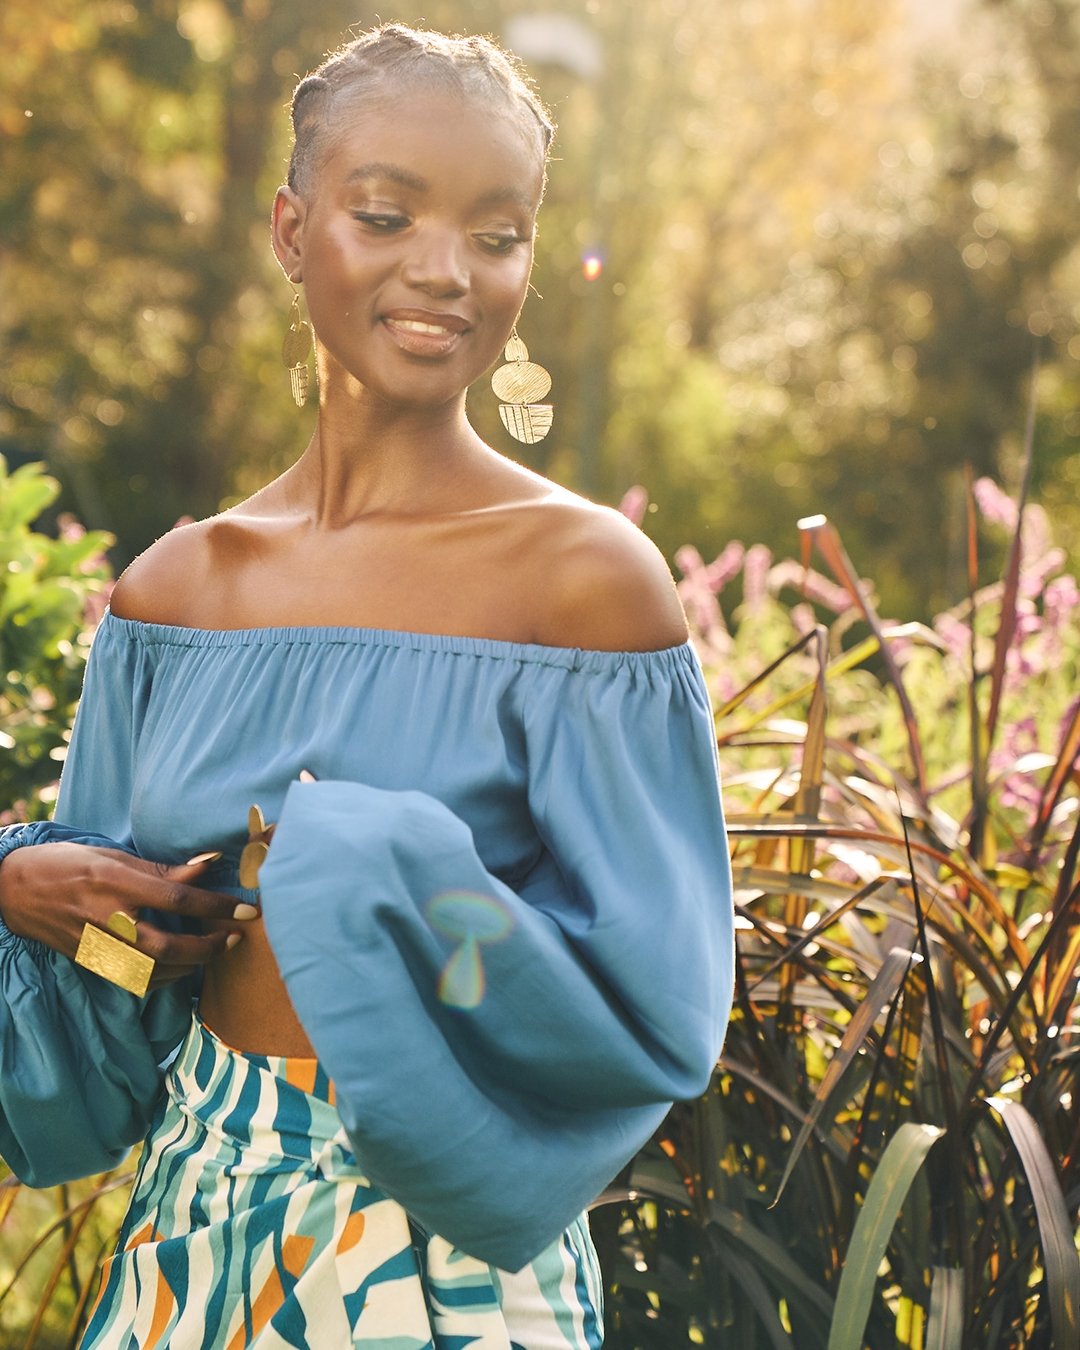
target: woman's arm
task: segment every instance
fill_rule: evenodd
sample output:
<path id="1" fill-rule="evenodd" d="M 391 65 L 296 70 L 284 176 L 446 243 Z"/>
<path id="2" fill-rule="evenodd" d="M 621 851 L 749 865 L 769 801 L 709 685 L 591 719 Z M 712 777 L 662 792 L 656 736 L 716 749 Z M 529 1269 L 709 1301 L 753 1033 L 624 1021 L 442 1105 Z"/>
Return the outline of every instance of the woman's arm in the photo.
<path id="1" fill-rule="evenodd" d="M 160 1089 L 159 1063 L 176 1045 L 190 1021 L 190 989 L 185 977 L 228 939 L 225 931 L 210 937 L 161 932 L 148 922 L 140 925 L 138 946 L 158 961 L 154 992 L 142 1000 L 72 962 L 85 923 L 101 927 L 116 909 L 141 917 L 153 912 L 202 918 L 231 918 L 235 900 L 195 888 L 200 866 L 166 869 L 133 856 L 130 831 L 131 747 L 148 672 L 140 671 L 133 655 L 107 643 L 93 651 L 63 779 L 57 821 L 11 826 L 0 832 L 0 1153 L 19 1178 L 40 1186 L 112 1167 L 144 1132 Z"/>

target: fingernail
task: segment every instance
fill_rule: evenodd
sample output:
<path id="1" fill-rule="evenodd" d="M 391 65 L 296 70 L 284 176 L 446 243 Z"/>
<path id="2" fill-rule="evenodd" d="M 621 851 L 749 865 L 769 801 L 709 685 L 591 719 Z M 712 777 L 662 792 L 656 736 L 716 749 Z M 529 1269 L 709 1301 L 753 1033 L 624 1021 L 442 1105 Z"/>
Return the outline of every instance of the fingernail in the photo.
<path id="1" fill-rule="evenodd" d="M 226 949 L 232 949 L 241 941 L 242 935 L 238 933 L 233 933 L 227 937 L 225 945 Z"/>
<path id="2" fill-rule="evenodd" d="M 211 862 L 220 859 L 224 854 L 220 851 L 214 852 L 205 852 L 197 855 L 189 859 L 185 865 L 190 866 Z"/>
<path id="3" fill-rule="evenodd" d="M 250 920 L 259 916 L 259 909 L 255 906 L 241 901 L 235 908 L 233 914 L 233 919 L 240 921 Z M 234 935 L 238 940 L 240 935 Z"/>

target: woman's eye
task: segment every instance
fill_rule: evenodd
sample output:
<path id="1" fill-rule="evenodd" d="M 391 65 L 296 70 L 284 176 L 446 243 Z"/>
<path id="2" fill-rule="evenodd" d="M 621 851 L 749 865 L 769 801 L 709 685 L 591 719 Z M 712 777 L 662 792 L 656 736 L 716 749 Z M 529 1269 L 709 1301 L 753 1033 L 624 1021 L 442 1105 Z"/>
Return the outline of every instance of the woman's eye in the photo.
<path id="1" fill-rule="evenodd" d="M 475 236 L 481 246 L 491 252 L 498 254 L 508 253 L 517 245 L 526 242 L 524 238 L 516 234 L 485 233 Z"/>
<path id="2" fill-rule="evenodd" d="M 354 212 L 354 218 L 367 227 L 377 231 L 390 231 L 402 229 L 408 224 L 407 218 L 397 214 L 370 212 Z"/>

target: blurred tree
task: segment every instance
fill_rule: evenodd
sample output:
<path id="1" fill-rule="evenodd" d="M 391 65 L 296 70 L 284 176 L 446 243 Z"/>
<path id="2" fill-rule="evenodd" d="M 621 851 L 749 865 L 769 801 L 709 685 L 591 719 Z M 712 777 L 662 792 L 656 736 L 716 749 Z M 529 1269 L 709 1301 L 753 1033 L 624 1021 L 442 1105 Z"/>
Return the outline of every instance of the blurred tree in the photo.
<path id="1" fill-rule="evenodd" d="M 853 0 L 831 0 L 812 8 L 793 0 L 702 8 L 691 0 L 670 0 L 636 11 L 631 78 L 617 78 L 598 100 L 610 131 L 602 160 L 608 337 L 611 355 L 604 488 L 611 495 L 637 478 L 648 485 L 652 498 L 648 527 L 669 554 L 689 536 L 706 550 L 746 533 L 778 546 L 790 540 L 796 516 L 823 506 L 812 490 L 791 383 L 801 351 L 831 344 L 833 280 L 814 264 L 815 222 L 858 202 L 888 127 L 904 115 L 904 86 L 894 58 L 900 11 L 892 0 L 869 9 Z M 610 18 L 607 47 L 618 46 L 621 25 Z"/>
<path id="2" fill-rule="evenodd" d="M 260 309 L 258 224 L 265 220 L 264 178 L 278 134 L 282 90 L 295 66 L 297 33 L 314 26 L 293 7 L 237 0 L 183 4 L 80 4 L 54 0 L 44 5 L 9 4 L 0 19 L 6 49 L 15 54 L 0 113 L 9 143 L 9 171 L 0 190 L 0 217 L 6 242 L 9 358 L 5 436 L 23 455 L 47 454 L 87 518 L 110 523 L 128 555 L 188 511 L 214 510 L 230 482 L 230 448 L 259 417 L 258 370 L 231 365 L 239 323 Z"/>
<path id="3" fill-rule="evenodd" d="M 919 70 L 915 93 L 872 124 L 880 139 L 862 191 L 841 195 L 813 220 L 814 239 L 790 257 L 781 284 L 723 312 L 716 330 L 720 370 L 741 377 L 727 396 L 744 407 L 731 432 L 736 447 L 730 505 L 711 516 L 777 545 L 776 501 L 785 501 L 791 516 L 822 509 L 839 521 L 859 556 L 871 557 L 889 608 L 919 615 L 957 598 L 965 588 L 961 542 L 963 465 L 1009 478 L 1016 474 L 1027 384 L 1037 339 L 1043 347 L 1038 458 L 1051 500 L 1075 519 L 1078 432 L 1076 405 L 1080 261 L 1076 245 L 1075 206 L 1080 173 L 1080 11 L 1073 0 L 1034 4 L 985 1 L 969 18 L 962 47 L 947 48 Z M 860 102 L 845 99 L 845 139 Z M 709 359 L 703 373 L 718 378 Z"/>
<path id="4" fill-rule="evenodd" d="M 823 510 L 839 522 L 861 556 L 871 556 L 889 610 L 922 614 L 962 594 L 962 466 L 1007 477 L 1014 475 L 1036 336 L 1043 345 L 1039 455 L 1050 500 L 1076 519 L 1080 262 L 1074 227 L 1080 148 L 1080 9 L 1074 0 L 1040 3 L 982 0 L 965 23 L 964 41 L 912 62 L 902 6 L 738 4 L 713 13 L 674 1 L 637 13 L 635 77 L 622 103 L 608 90 L 603 104 L 626 155 L 607 165 L 618 201 L 609 215 L 610 345 L 606 492 L 640 477 L 654 497 L 650 530 L 669 554 L 686 538 L 715 551 L 734 535 L 789 549 L 797 516 Z"/>
<path id="5" fill-rule="evenodd" d="M 934 115 L 923 138 L 881 147 L 891 175 L 879 188 L 878 207 L 901 228 L 893 239 L 879 231 L 868 242 L 858 220 L 845 222 L 817 251 L 818 262 L 844 281 L 841 300 L 847 315 L 832 351 L 818 353 L 808 372 L 825 410 L 817 419 L 817 438 L 829 448 L 818 483 L 825 509 L 838 516 L 861 554 L 885 555 L 891 575 L 883 578 L 893 603 L 917 613 L 956 599 L 965 589 L 960 506 L 964 465 L 1016 480 L 1028 387 L 1037 346 L 1043 361 L 1036 463 L 1043 481 L 1059 481 L 1079 443 L 1080 421 L 1075 412 L 1077 332 L 1080 266 L 1075 223 L 1080 170 L 1080 12 L 1075 3 L 1033 4 L 986 0 L 959 65 L 941 62 L 923 74 L 924 99 Z M 837 415 L 830 394 L 851 378 L 843 357 L 850 348 L 879 350 L 891 395 L 884 418 L 857 388 Z"/>

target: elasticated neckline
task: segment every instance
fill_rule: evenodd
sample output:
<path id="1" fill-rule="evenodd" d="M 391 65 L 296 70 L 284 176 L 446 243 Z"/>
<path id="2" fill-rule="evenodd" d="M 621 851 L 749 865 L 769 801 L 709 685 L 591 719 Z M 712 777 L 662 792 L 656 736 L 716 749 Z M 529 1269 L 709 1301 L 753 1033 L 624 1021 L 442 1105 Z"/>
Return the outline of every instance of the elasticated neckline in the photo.
<path id="1" fill-rule="evenodd" d="M 674 646 L 650 651 L 614 651 L 553 646 L 496 639 L 400 630 L 335 626 L 291 626 L 226 629 L 191 628 L 120 617 L 106 610 L 101 629 L 145 646 L 170 646 L 204 648 L 238 648 L 256 646 L 349 646 L 375 648 L 411 649 L 423 653 L 439 653 L 554 667 L 572 670 L 613 670 L 627 666 L 674 667 L 694 658 L 690 639 Z"/>

